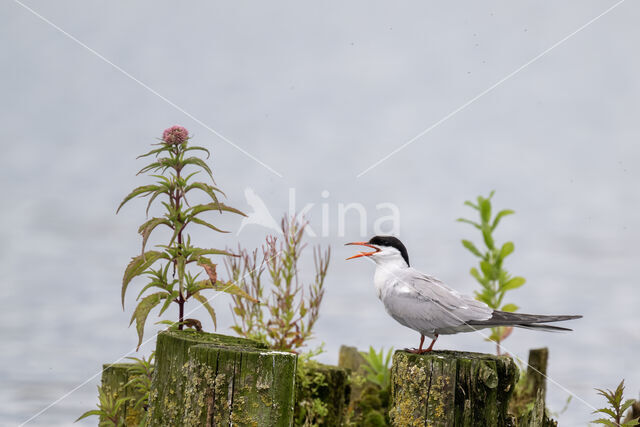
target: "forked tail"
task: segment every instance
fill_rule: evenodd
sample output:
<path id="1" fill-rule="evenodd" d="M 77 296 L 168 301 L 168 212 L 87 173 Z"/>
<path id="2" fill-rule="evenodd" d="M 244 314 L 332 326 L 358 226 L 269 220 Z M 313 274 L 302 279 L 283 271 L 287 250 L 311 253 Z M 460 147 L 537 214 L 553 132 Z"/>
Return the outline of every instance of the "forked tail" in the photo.
<path id="1" fill-rule="evenodd" d="M 469 325 L 476 326 L 494 327 L 499 326 L 511 326 L 524 328 L 557 332 L 558 331 L 571 331 L 572 329 L 545 324 L 548 323 L 582 318 L 582 315 L 538 315 L 519 313 L 512 313 L 495 310 L 490 319 L 479 321 L 472 321 L 468 322 Z"/>

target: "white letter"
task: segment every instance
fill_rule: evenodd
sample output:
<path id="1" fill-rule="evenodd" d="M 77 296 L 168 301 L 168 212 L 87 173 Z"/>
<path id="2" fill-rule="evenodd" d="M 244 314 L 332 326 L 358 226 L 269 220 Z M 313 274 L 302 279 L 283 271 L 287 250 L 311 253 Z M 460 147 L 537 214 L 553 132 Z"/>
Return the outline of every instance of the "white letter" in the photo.
<path id="1" fill-rule="evenodd" d="M 356 203 L 351 203 L 345 206 L 343 203 L 338 203 L 338 237 L 345 237 L 345 220 L 346 212 L 351 209 L 355 209 L 358 211 L 360 220 L 360 237 L 366 237 L 367 217 L 366 211 L 363 205 Z"/>
<path id="2" fill-rule="evenodd" d="M 376 209 L 389 208 L 391 211 L 391 215 L 381 217 L 377 219 L 374 223 L 374 234 L 379 235 L 383 234 L 398 235 L 399 234 L 400 218 L 400 213 L 398 208 L 395 204 L 387 202 L 376 204 Z M 391 228 L 387 231 L 382 231 L 382 224 L 387 221 L 392 221 Z"/>

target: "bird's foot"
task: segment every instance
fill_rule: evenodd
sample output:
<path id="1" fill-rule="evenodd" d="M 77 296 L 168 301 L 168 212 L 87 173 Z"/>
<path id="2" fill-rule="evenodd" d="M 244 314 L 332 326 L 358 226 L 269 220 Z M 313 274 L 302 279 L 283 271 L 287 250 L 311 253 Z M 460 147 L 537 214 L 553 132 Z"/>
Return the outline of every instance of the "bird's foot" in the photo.
<path id="1" fill-rule="evenodd" d="M 411 348 L 405 348 L 404 351 L 414 354 L 422 355 L 432 351 L 432 349 L 431 348 L 425 349 L 418 349 L 414 348 L 410 349 Z"/>

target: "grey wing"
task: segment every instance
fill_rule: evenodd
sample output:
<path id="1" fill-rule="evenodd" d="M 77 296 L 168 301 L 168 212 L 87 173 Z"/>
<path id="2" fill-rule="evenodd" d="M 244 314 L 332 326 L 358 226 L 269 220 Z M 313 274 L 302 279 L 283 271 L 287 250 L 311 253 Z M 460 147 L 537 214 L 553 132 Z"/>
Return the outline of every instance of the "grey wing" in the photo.
<path id="1" fill-rule="evenodd" d="M 463 295 L 445 285 L 436 279 L 411 268 L 404 270 L 403 277 L 396 277 L 397 281 L 393 287 L 393 296 L 384 300 L 385 306 L 390 315 L 402 324 L 427 335 L 438 330 L 456 327 L 473 320 L 480 321 L 491 318 L 492 310 L 485 304 Z"/>
<path id="2" fill-rule="evenodd" d="M 418 280 L 412 281 L 416 290 L 423 298 L 432 300 L 449 312 L 452 318 L 456 320 L 458 324 L 466 323 L 472 321 L 480 321 L 490 319 L 494 310 L 482 302 L 477 300 L 470 296 L 462 294 L 446 285 L 437 278 L 424 274 L 416 270 L 412 269 Z"/>

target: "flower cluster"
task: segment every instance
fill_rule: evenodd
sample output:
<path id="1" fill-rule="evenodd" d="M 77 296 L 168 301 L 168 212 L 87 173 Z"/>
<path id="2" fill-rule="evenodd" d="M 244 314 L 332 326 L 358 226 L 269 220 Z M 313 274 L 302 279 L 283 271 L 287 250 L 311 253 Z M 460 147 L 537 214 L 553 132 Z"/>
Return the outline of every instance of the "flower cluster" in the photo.
<path id="1" fill-rule="evenodd" d="M 177 145 L 181 144 L 187 140 L 189 136 L 187 129 L 179 125 L 175 125 L 167 129 L 163 132 L 162 140 L 169 145 Z"/>

